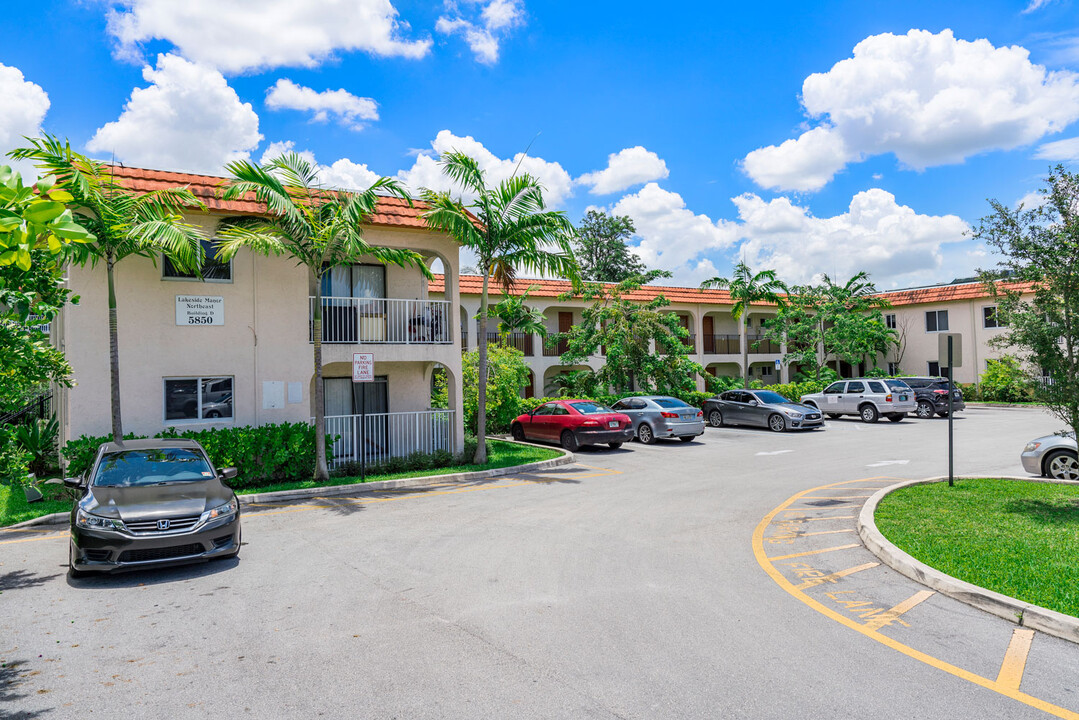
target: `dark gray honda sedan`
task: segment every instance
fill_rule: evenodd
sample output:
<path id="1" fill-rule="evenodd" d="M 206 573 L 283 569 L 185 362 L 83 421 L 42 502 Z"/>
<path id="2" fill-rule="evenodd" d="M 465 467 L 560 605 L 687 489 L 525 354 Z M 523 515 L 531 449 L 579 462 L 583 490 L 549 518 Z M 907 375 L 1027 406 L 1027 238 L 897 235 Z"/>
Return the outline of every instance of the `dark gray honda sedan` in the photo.
<path id="1" fill-rule="evenodd" d="M 72 510 L 69 558 L 70 573 L 74 578 L 92 571 L 110 571 L 195 562 L 238 555 L 241 540 L 239 503 L 233 491 L 222 482 L 237 476 L 235 467 L 216 472 L 202 447 L 194 440 L 154 439 L 102 444 L 89 471 L 81 479 L 70 478 L 64 483 L 84 492 Z"/>

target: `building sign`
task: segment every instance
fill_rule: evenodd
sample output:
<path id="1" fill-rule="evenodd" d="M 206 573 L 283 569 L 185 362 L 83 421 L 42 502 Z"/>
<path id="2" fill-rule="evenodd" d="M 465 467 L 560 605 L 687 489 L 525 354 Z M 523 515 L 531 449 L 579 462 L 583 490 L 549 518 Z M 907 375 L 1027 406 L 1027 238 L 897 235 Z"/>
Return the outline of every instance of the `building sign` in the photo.
<path id="1" fill-rule="evenodd" d="M 354 353 L 353 366 L 353 383 L 370 382 L 374 380 L 374 362 L 373 353 Z"/>
<path id="2" fill-rule="evenodd" d="M 217 296 L 204 296 L 176 295 L 176 325 L 193 326 L 208 325 L 219 326 L 224 325 L 224 304 L 223 297 Z"/>

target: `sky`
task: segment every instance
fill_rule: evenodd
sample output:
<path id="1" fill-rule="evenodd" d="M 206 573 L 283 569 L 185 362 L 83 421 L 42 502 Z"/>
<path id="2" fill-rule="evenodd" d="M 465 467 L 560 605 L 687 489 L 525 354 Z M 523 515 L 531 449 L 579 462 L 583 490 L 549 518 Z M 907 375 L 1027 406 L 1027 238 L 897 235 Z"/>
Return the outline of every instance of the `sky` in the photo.
<path id="1" fill-rule="evenodd" d="M 630 217 L 638 231 L 629 244 L 648 266 L 672 272 L 671 284 L 695 285 L 745 260 L 753 269 L 772 268 L 789 283 L 810 282 L 825 273 L 841 281 L 864 269 L 882 289 L 947 282 L 995 264 L 991 252 L 973 235 L 993 198 L 1011 206 L 1035 203 L 1050 166 L 1079 167 L 1079 0 L 869 3 L 686 3 L 660 7 L 634 1 L 573 3 L 532 0 L 120 0 L 6 0 L 0 64 L 0 152 L 22 145 L 22 137 L 51 132 L 92 157 L 138 166 L 218 175 L 232 159 L 267 160 L 290 149 L 317 161 L 326 185 L 363 189 L 379 176 L 396 177 L 410 189 L 450 189 L 438 168 L 438 154 L 454 149 L 476 156 L 493 183 L 521 168 L 542 180 L 548 204 L 578 222 L 590 207 Z"/>

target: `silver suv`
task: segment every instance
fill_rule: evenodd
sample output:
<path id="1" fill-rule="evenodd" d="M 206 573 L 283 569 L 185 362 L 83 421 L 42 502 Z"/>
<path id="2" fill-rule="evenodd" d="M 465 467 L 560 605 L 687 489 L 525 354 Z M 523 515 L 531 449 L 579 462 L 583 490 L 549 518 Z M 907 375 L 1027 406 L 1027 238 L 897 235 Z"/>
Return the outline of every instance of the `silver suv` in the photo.
<path id="1" fill-rule="evenodd" d="M 833 419 L 842 415 L 857 415 L 866 423 L 875 423 L 882 415 L 893 422 L 899 422 L 910 412 L 916 411 L 917 405 L 914 391 L 901 380 L 874 378 L 856 378 L 834 382 L 822 392 L 804 395 L 800 398 L 800 402 L 817 408 Z"/>

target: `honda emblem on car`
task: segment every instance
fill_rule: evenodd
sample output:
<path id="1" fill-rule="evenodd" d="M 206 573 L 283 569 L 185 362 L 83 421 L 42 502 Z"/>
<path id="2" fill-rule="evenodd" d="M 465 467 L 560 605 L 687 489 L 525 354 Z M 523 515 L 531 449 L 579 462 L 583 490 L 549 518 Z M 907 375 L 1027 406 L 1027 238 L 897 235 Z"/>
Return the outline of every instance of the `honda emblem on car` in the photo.
<path id="1" fill-rule="evenodd" d="M 169 519 L 162 519 L 157 521 L 157 526 L 158 530 L 165 530 L 169 529 L 170 523 Z"/>

